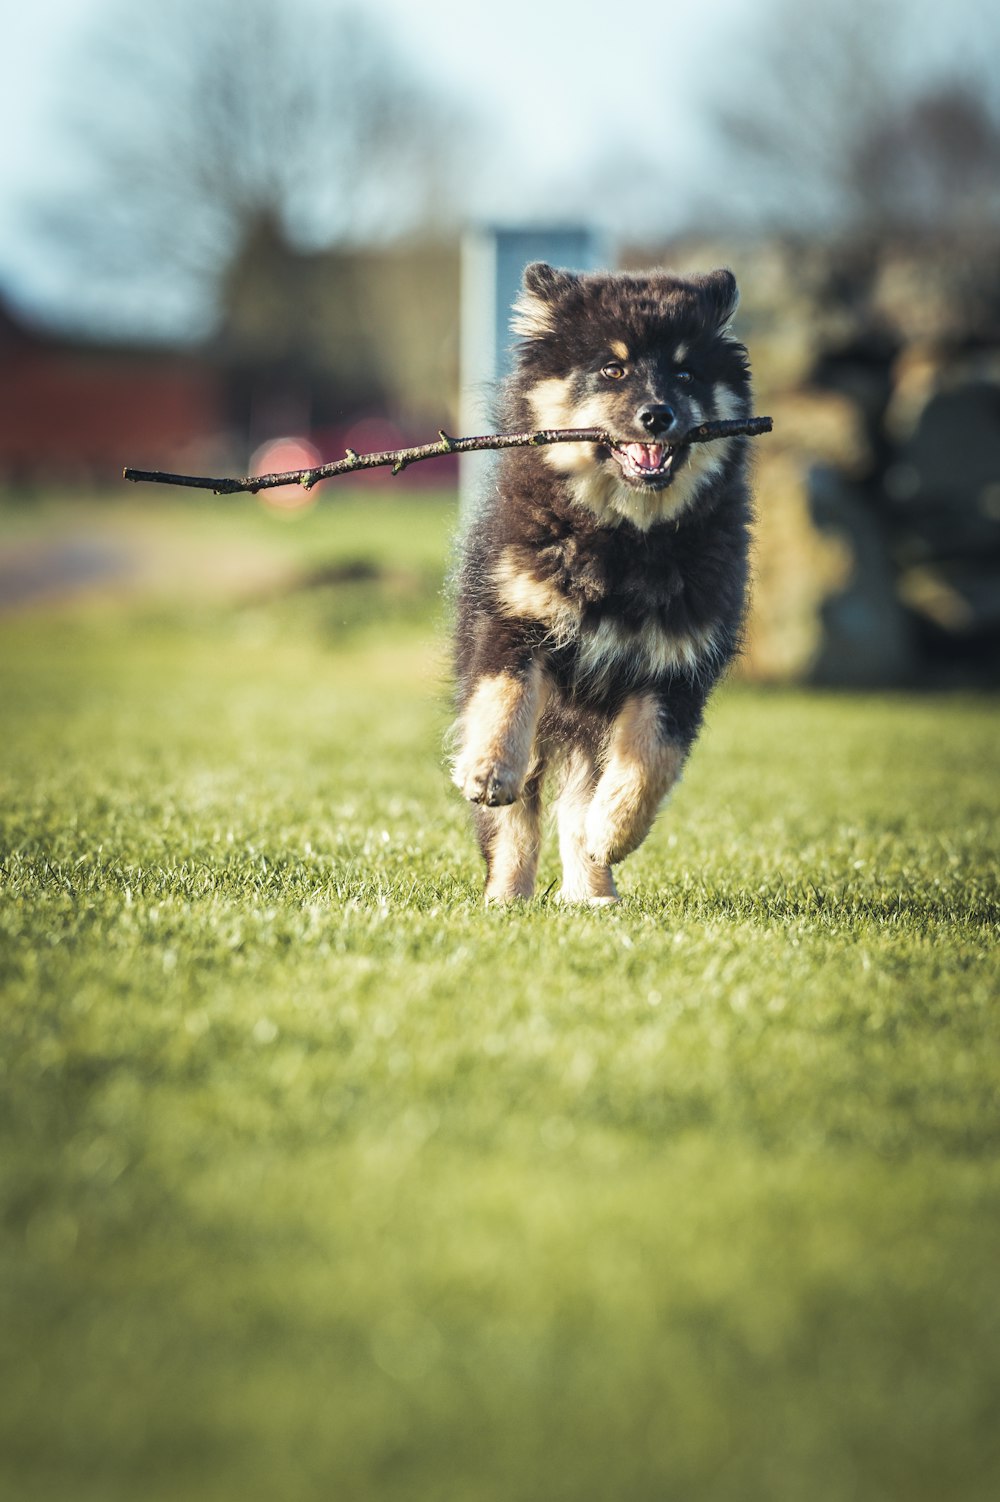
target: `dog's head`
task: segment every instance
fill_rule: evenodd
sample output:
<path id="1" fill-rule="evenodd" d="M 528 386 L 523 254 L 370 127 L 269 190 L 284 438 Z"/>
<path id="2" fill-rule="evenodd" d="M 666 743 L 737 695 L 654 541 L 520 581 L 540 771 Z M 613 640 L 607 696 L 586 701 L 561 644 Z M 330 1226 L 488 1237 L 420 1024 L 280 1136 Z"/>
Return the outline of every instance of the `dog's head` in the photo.
<path id="1" fill-rule="evenodd" d="M 610 435 L 611 444 L 557 444 L 545 449 L 544 462 L 567 477 L 574 496 L 592 510 L 645 527 L 682 511 L 721 473 L 731 439 L 695 446 L 685 442 L 685 433 L 707 419 L 744 417 L 751 411 L 747 352 L 729 333 L 739 297 L 734 276 L 726 269 L 686 279 L 663 272 L 637 274 L 574 274 L 536 262 L 527 267 L 511 325 L 520 338 L 515 386 L 537 428 L 599 427 Z"/>

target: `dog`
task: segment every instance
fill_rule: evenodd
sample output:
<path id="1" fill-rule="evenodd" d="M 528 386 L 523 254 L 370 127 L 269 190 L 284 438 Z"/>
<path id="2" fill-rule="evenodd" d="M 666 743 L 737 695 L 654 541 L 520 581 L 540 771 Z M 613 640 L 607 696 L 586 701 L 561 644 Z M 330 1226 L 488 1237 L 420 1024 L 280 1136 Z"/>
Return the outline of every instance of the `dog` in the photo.
<path id="1" fill-rule="evenodd" d="M 538 262 L 527 266 L 511 324 L 517 336 L 515 371 L 500 394 L 503 431 L 597 427 L 612 440 L 506 450 L 460 548 L 456 594 L 455 666 L 458 714 L 453 780 L 471 805 L 486 872 L 487 904 L 533 896 L 539 857 L 543 785 L 555 773 L 563 902 L 605 906 L 619 900 L 612 869 L 641 844 L 683 768 L 713 686 L 739 649 L 747 601 L 751 502 L 745 437 L 685 444 L 685 433 L 704 420 L 745 418 L 752 412 L 748 351 L 730 333 L 739 293 L 729 269 L 687 278 L 665 272 L 576 274 Z"/>

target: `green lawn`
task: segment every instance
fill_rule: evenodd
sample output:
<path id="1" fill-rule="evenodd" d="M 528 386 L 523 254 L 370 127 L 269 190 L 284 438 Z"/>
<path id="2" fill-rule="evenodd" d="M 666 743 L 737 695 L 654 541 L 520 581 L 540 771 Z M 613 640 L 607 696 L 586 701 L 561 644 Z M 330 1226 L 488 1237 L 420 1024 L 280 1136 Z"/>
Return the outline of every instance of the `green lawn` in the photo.
<path id="1" fill-rule="evenodd" d="M 84 515 L 144 558 L 144 585 L 0 617 L 3 898 L 0 902 L 0 1493 L 16 1502 L 368 1502 L 993 1502 L 1000 1491 L 1000 1026 L 996 1003 L 998 701 L 978 697 L 859 697 L 727 688 L 718 695 L 682 786 L 647 845 L 622 868 L 620 909 L 566 912 L 544 897 L 515 912 L 484 911 L 474 841 L 442 767 L 447 711 L 445 608 L 439 592 L 451 515 L 445 501 L 367 495 L 329 503 L 295 525 L 272 520 L 249 502 L 164 502 Z M 66 530 L 65 509 L 7 512 L 0 529 L 20 549 Z M 549 847 L 541 887 L 557 875 Z"/>

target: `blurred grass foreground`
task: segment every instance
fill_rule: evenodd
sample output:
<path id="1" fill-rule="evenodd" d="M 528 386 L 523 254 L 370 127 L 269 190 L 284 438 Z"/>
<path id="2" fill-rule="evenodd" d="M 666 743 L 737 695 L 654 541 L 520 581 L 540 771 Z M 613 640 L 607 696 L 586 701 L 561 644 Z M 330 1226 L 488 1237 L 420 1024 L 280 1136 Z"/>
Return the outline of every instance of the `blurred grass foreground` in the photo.
<path id="1" fill-rule="evenodd" d="M 1000 1027 L 997 1012 L 997 701 L 981 694 L 881 697 L 731 685 L 718 696 L 682 788 L 647 844 L 624 868 L 625 902 L 613 913 L 562 911 L 544 896 L 516 913 L 484 912 L 474 842 L 440 764 L 448 713 L 442 576 L 454 514 L 449 496 L 342 492 L 290 526 L 245 499 L 45 503 L 1 513 L 8 563 L 2 633 L 3 884 L 0 911 L 0 1204 L 3 1216 L 0 1488 L 18 1502 L 364 1498 L 484 1502 L 683 1498 L 741 1502 L 985 1502 L 998 1496 Z M 549 845 L 540 889 L 556 874 Z"/>

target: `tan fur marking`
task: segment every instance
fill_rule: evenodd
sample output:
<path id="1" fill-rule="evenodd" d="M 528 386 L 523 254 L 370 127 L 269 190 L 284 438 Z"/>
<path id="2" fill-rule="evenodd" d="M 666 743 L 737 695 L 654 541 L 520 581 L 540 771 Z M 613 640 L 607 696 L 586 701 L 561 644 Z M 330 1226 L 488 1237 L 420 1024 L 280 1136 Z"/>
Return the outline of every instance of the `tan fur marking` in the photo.
<path id="1" fill-rule="evenodd" d="M 533 895 L 540 847 L 540 812 L 537 798 L 530 800 L 521 799 L 507 807 L 489 810 L 487 816 L 492 827 L 489 839 L 489 872 L 484 896 L 487 905 L 523 898 L 529 898 Z"/>
<path id="2" fill-rule="evenodd" d="M 470 698 L 461 720 L 461 747 L 455 762 L 453 780 L 469 801 L 509 805 L 520 794 L 529 765 L 537 724 L 551 689 L 551 683 L 537 661 L 524 678 L 502 673 L 483 677 Z"/>
<path id="3" fill-rule="evenodd" d="M 730 387 L 720 385 L 715 388 L 715 395 L 716 417 L 721 420 L 733 420 L 747 416 L 749 409 L 747 402 L 736 394 Z"/>
<path id="4" fill-rule="evenodd" d="M 522 289 L 513 306 L 510 325 L 512 332 L 522 337 L 529 338 L 543 337 L 552 332 L 553 326 L 551 309 L 545 302 L 527 290 Z"/>
<path id="5" fill-rule="evenodd" d="M 562 377 L 551 377 L 539 382 L 525 394 L 537 429 L 589 427 L 606 427 L 608 415 L 598 398 L 574 408 L 571 392 L 571 381 Z M 595 448 L 593 444 L 565 443 L 544 448 L 542 455 L 543 460 L 550 468 L 567 475 L 584 473 L 593 467 Z"/>
<path id="6" fill-rule="evenodd" d="M 527 391 L 527 400 L 533 416 L 535 426 L 540 429 L 574 426 L 569 420 L 570 404 L 569 381 L 563 377 L 551 377 L 540 381 Z"/>
<path id="7" fill-rule="evenodd" d="M 558 899 L 565 903 L 585 903 L 591 905 L 609 905 L 617 901 L 618 897 L 610 866 L 596 864 L 587 853 L 585 829 L 587 812 L 592 799 L 596 778 L 596 771 L 592 762 L 581 753 L 576 753 L 567 769 L 566 779 L 557 804 L 559 843 L 563 875 Z"/>
<path id="8" fill-rule="evenodd" d="M 594 686 L 621 672 L 623 666 L 631 666 L 659 676 L 681 669 L 696 674 L 703 663 L 712 661 L 719 649 L 714 631 L 710 627 L 681 636 L 665 632 L 653 621 L 634 631 L 607 617 L 581 637 L 577 671 L 579 678 Z"/>
<path id="9" fill-rule="evenodd" d="M 612 340 L 609 346 L 611 353 L 618 359 L 624 362 L 629 361 L 629 351 L 627 345 L 623 342 L 619 340 Z"/>
<path id="10" fill-rule="evenodd" d="M 554 639 L 565 640 L 574 634 L 580 620 L 581 609 L 578 604 L 570 600 L 550 581 L 536 579 L 519 561 L 516 549 L 510 548 L 504 550 L 494 570 L 493 577 L 499 603 L 505 614 L 540 621 L 551 629 Z"/>
<path id="11" fill-rule="evenodd" d="M 597 864 L 614 865 L 638 846 L 648 833 L 663 798 L 677 780 L 685 757 L 680 746 L 664 739 L 659 726 L 657 702 L 653 695 L 631 695 L 612 727 L 607 760 L 586 816 L 585 841 L 587 852 Z"/>

